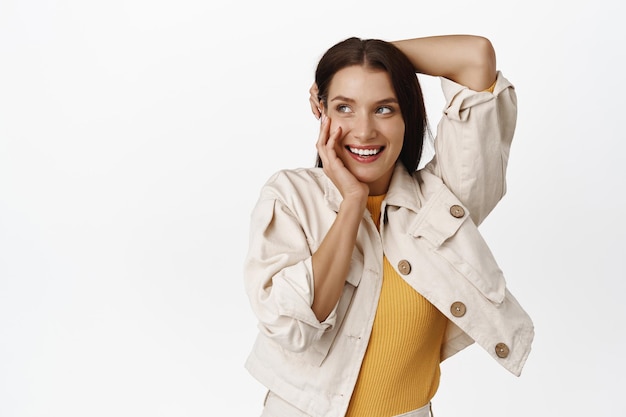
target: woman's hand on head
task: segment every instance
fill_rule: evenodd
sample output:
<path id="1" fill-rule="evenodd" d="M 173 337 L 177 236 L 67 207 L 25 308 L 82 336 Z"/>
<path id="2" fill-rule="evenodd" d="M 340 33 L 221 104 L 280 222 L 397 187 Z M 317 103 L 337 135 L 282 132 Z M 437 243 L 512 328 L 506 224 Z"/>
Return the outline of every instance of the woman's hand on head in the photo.
<path id="1" fill-rule="evenodd" d="M 338 157 L 336 149 L 338 139 L 341 137 L 342 131 L 341 127 L 337 127 L 332 133 L 330 130 L 331 120 L 325 115 L 321 115 L 322 121 L 318 141 L 316 145 L 318 153 L 322 162 L 324 172 L 331 180 L 339 190 L 345 201 L 354 201 L 365 206 L 369 192 L 369 186 L 356 178 L 345 166 L 342 160 Z"/>
<path id="2" fill-rule="evenodd" d="M 309 100 L 311 107 L 312 112 L 315 117 L 319 120 L 321 116 L 321 108 L 318 96 L 319 91 L 316 83 L 313 83 L 313 84 L 309 90 L 310 95 Z"/>

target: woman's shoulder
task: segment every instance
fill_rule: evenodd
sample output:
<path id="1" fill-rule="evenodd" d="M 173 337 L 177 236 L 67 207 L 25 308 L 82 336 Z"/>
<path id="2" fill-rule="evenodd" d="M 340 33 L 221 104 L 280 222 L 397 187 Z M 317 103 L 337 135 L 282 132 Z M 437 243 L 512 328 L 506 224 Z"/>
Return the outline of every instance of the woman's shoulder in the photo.
<path id="1" fill-rule="evenodd" d="M 307 194 L 319 192 L 323 193 L 327 185 L 328 179 L 324 173 L 322 168 L 294 168 L 290 169 L 281 169 L 270 176 L 263 187 L 262 194 L 266 196 L 284 197 L 298 195 L 305 193 Z"/>
<path id="2" fill-rule="evenodd" d="M 324 181 L 325 175 L 322 168 L 291 168 L 287 169 L 282 169 L 275 172 L 270 176 L 265 185 L 280 184 L 284 182 L 306 182 L 304 183 L 313 182 L 315 183 Z"/>

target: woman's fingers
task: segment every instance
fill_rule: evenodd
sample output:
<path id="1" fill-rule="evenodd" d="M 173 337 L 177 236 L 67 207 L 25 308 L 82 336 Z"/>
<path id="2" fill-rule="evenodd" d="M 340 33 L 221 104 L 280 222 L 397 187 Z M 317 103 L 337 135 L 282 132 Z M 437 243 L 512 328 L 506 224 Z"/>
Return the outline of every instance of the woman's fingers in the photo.
<path id="1" fill-rule="evenodd" d="M 320 135 L 316 146 L 321 159 L 324 166 L 335 163 L 338 158 L 334 148 L 336 145 L 337 141 L 341 134 L 341 128 L 337 127 L 331 134 L 330 130 L 331 120 L 326 116 L 322 114 L 321 119 Z"/>
<path id="2" fill-rule="evenodd" d="M 320 131 L 317 143 L 316 142 L 316 147 L 321 158 L 324 163 L 325 153 L 325 146 L 329 138 L 329 129 L 330 121 L 325 115 L 321 115 L 321 120 Z"/>
<path id="3" fill-rule="evenodd" d="M 331 121 L 326 115 L 322 114 L 321 121 L 320 135 L 316 146 L 325 172 L 335 183 L 338 175 L 346 175 L 342 171 L 346 170 L 345 166 L 337 154 L 335 147 L 342 131 L 340 126 L 338 127 L 331 133 L 330 129 Z"/>
<path id="4" fill-rule="evenodd" d="M 328 156 L 337 159 L 339 162 L 339 159 L 337 155 L 335 147 L 340 136 L 342 131 L 340 126 L 339 126 L 331 133 L 330 134 L 326 143 L 326 148 L 328 152 Z M 342 165 L 343 167 L 343 162 Z"/>
<path id="5" fill-rule="evenodd" d="M 310 95 L 309 100 L 312 112 L 317 119 L 320 119 L 321 115 L 321 110 L 319 101 L 318 96 L 319 91 L 316 83 L 314 83 L 309 90 Z"/>
<path id="6" fill-rule="evenodd" d="M 309 100 L 310 102 L 312 114 L 319 120 L 321 115 L 321 111 L 319 107 L 319 103 L 318 101 L 313 99 L 314 98 L 310 98 Z"/>

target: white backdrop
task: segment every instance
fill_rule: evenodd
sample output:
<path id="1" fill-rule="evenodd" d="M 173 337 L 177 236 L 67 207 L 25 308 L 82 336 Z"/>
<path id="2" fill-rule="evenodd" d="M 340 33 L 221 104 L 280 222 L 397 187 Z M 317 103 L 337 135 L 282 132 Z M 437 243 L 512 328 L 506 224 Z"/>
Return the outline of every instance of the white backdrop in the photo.
<path id="1" fill-rule="evenodd" d="M 522 378 L 512 376 L 475 345 L 442 364 L 442 384 L 434 401 L 437 417 L 472 416 L 624 416 L 622 395 L 626 381 L 625 342 L 626 214 L 623 110 L 626 32 L 619 0 L 502 2 L 493 0 L 432 2 L 322 1 L 305 3 L 284 1 L 114 0 L 103 2 L 72 0 L 3 0 L 0 4 L 0 417 L 144 416 L 259 416 L 264 390 L 242 367 L 257 331 L 242 287 L 242 263 L 247 243 L 248 215 L 267 176 L 281 168 L 313 165 L 318 124 L 310 113 L 307 100 L 316 62 L 327 47 L 351 35 L 392 39 L 450 33 L 471 33 L 489 36 L 497 50 L 499 67 L 518 89 L 519 119 L 509 167 L 509 193 L 481 228 L 507 276 L 510 288 L 534 318 L 537 336 Z M 430 116 L 436 122 L 443 104 L 437 80 L 423 79 Z"/>

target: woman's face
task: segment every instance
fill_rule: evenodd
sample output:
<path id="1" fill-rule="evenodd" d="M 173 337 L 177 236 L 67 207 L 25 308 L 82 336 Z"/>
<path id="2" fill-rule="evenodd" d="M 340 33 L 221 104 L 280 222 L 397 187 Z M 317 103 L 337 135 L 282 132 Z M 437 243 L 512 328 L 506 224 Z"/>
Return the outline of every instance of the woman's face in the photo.
<path id="1" fill-rule="evenodd" d="M 369 185 L 371 195 L 380 195 L 386 193 L 393 173 L 394 167 L 402 149 L 405 127 L 398 101 L 387 71 L 369 69 L 359 66 L 351 66 L 338 71 L 333 77 L 329 87 L 326 113 L 331 121 L 331 132 L 341 125 L 342 137 L 338 140 L 336 150 L 338 156 L 350 172 L 359 180 Z"/>

